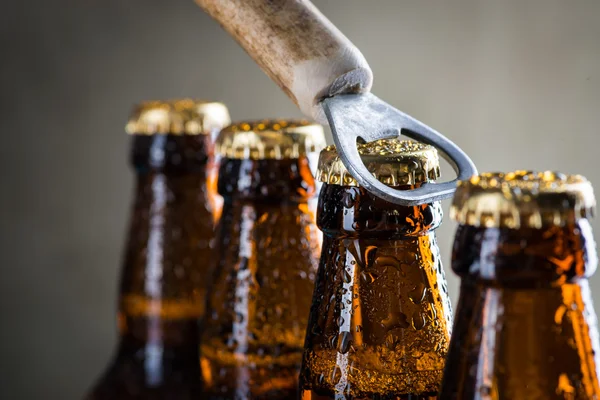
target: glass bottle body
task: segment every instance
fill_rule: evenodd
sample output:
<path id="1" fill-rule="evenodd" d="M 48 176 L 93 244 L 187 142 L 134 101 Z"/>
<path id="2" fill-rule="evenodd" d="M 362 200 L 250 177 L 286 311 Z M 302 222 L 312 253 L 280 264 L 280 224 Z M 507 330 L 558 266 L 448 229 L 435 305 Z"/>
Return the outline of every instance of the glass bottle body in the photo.
<path id="1" fill-rule="evenodd" d="M 205 136 L 152 135 L 148 136 L 133 136 L 132 160 L 137 173 L 136 192 L 131 218 L 121 280 L 118 317 L 119 343 L 114 360 L 89 395 L 89 399 L 195 399 L 201 394 L 201 378 L 198 353 L 199 321 L 204 312 L 206 286 L 214 227 L 213 211 L 206 186 L 207 141 Z"/>
<path id="2" fill-rule="evenodd" d="M 316 190 L 306 158 L 278 160 L 245 160 L 223 159 L 219 179 L 219 191 L 224 199 L 223 215 L 217 229 L 216 255 L 218 262 L 210 293 L 201 349 L 202 371 L 205 384 L 204 399 L 292 399 L 297 396 L 298 378 L 305 330 L 318 260 L 319 245 L 316 224 L 307 202 Z"/>
<path id="3" fill-rule="evenodd" d="M 374 197 L 362 188 L 331 185 L 325 184 L 320 195 L 317 222 L 324 235 L 324 241 L 307 332 L 301 377 L 302 399 L 435 399 L 441 383 L 444 361 L 449 341 L 451 322 L 451 309 L 434 231 L 441 221 L 441 209 L 438 203 L 412 207 L 399 207 Z"/>
<path id="4" fill-rule="evenodd" d="M 597 366 L 600 359 L 597 323 L 587 279 L 596 269 L 596 250 L 588 220 L 581 220 L 578 224 L 540 229 L 479 228 L 461 225 L 457 232 L 453 254 L 453 270 L 462 277 L 461 290 L 456 317 L 456 324 L 450 350 L 441 394 L 443 399 L 469 399 L 490 398 L 502 400 L 549 399 L 595 399 L 600 397 Z"/>

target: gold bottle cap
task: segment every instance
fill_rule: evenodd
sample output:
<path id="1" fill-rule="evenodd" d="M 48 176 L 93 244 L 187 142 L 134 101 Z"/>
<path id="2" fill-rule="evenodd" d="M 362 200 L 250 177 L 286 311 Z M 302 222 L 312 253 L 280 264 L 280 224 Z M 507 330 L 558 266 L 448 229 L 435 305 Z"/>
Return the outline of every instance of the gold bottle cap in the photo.
<path id="1" fill-rule="evenodd" d="M 525 228 L 539 228 L 551 226 L 560 226 L 593 216 L 595 209 L 595 199 L 591 183 L 581 175 L 566 175 L 550 171 L 538 173 L 529 171 L 517 171 L 509 173 L 486 173 L 472 177 L 470 180 L 459 182 L 450 213 L 451 217 L 461 224 L 486 227 Z"/>
<path id="2" fill-rule="evenodd" d="M 326 144 L 322 126 L 302 120 L 264 120 L 260 121 L 242 122 L 228 126 L 220 132 L 215 144 L 216 152 L 226 158 L 239 159 L 294 159 L 306 154 L 320 151 Z"/>
<path id="3" fill-rule="evenodd" d="M 216 129 L 221 129 L 231 123 L 227 107 L 223 103 L 186 99 L 178 99 L 176 100 L 143 102 L 134 107 L 126 127 L 126 133 L 140 135 L 169 134 L 180 135 L 188 135 L 209 134 Z"/>
<path id="4" fill-rule="evenodd" d="M 389 186 L 395 186 L 419 184 L 437 179 L 440 175 L 439 160 L 437 151 L 434 147 L 419 142 L 395 139 L 384 139 L 368 143 L 358 145 L 358 151 L 364 164 L 376 179 Z M 317 172 L 317 179 L 325 183 L 343 186 L 358 186 L 356 181 L 347 170 L 340 159 L 335 146 L 331 145 L 321 152 Z"/>

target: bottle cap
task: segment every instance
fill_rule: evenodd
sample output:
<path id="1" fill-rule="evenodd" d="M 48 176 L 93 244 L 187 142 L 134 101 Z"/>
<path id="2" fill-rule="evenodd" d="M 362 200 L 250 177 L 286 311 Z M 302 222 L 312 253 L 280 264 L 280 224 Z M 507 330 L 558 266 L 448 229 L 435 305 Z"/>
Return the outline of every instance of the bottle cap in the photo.
<path id="1" fill-rule="evenodd" d="M 322 126 L 302 120 L 264 120 L 241 122 L 231 125 L 221 131 L 215 143 L 216 152 L 224 157 L 234 159 L 252 159 L 256 160 L 267 159 L 294 159 L 306 154 L 320 151 L 326 144 Z"/>
<path id="2" fill-rule="evenodd" d="M 486 227 L 525 228 L 539 228 L 551 226 L 561 226 L 575 222 L 579 219 L 593 216 L 595 209 L 595 199 L 591 183 L 581 175 L 569 175 L 548 171 L 544 172 L 517 171 L 508 173 L 486 173 L 474 176 L 469 180 L 459 182 L 449 216 L 461 224 Z"/>
<path id="3" fill-rule="evenodd" d="M 357 145 L 358 151 L 364 164 L 376 179 L 389 186 L 413 185 L 423 183 L 437 179 L 440 175 L 439 160 L 437 150 L 433 147 L 416 141 L 393 139 L 383 139 L 376 141 Z M 343 186 L 358 186 L 356 181 L 347 170 L 338 155 L 336 147 L 332 145 L 323 150 L 320 155 L 317 174 L 317 179 L 324 183 Z"/>
<path id="4" fill-rule="evenodd" d="M 170 134 L 179 135 L 188 135 L 211 134 L 213 130 L 219 130 L 230 123 L 230 117 L 226 106 L 221 103 L 187 99 L 178 99 L 176 100 L 143 102 L 134 107 L 126 127 L 127 133 L 138 135 Z"/>

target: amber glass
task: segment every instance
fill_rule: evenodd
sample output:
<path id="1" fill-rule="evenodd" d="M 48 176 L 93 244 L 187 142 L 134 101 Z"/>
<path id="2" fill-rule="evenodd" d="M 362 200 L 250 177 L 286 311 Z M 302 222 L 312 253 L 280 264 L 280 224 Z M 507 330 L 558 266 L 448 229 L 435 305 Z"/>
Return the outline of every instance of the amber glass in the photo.
<path id="1" fill-rule="evenodd" d="M 597 364 L 600 353 L 596 320 L 587 279 L 595 270 L 597 256 L 589 222 L 582 219 L 577 225 L 539 229 L 481 228 L 461 225 L 457 232 L 453 252 L 453 269 L 462 279 L 461 289 L 453 338 L 451 343 L 441 395 L 442 399 L 546 400 L 559 399 L 600 399 Z"/>
<path id="2" fill-rule="evenodd" d="M 198 399 L 201 387 L 198 347 L 198 320 L 203 314 L 207 278 L 213 232 L 213 212 L 206 185 L 208 143 L 206 136 L 153 135 L 149 136 L 133 136 L 132 161 L 137 174 L 137 183 L 121 280 L 118 319 L 120 340 L 115 358 L 88 398 L 96 400 L 105 399 Z"/>
<path id="3" fill-rule="evenodd" d="M 449 342 L 451 322 L 451 309 L 434 230 L 441 223 L 442 215 L 440 204 L 436 203 L 412 207 L 401 207 L 379 199 L 360 187 L 348 187 L 325 184 L 320 194 L 317 222 L 324 235 L 323 245 L 307 331 L 300 382 L 303 400 L 340 399 L 435 399 L 441 383 L 444 361 Z"/>
<path id="4" fill-rule="evenodd" d="M 272 160 L 248 160 L 222 159 L 219 177 L 219 192 L 224 198 L 223 214 L 217 230 L 216 258 L 218 262 L 209 301 L 201 349 L 205 393 L 201 399 L 293 399 L 297 397 L 298 377 L 302 354 L 302 348 L 318 260 L 319 249 L 316 224 L 307 202 L 314 194 L 315 185 L 307 158 Z"/>

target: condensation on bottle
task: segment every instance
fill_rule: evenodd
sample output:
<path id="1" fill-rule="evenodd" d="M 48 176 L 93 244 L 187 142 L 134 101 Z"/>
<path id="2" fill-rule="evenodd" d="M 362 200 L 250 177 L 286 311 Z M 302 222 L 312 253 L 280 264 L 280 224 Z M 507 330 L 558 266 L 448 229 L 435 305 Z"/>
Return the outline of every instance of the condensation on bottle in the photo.
<path id="1" fill-rule="evenodd" d="M 376 197 L 360 186 L 343 165 L 333 145 L 321 152 L 317 177 L 323 184 L 318 203 L 317 223 L 323 234 L 323 246 L 307 330 L 300 382 L 301 400 L 343 399 L 435 399 L 441 383 L 445 357 L 449 343 L 452 318 L 446 283 L 434 231 L 443 220 L 439 202 L 408 207 L 396 205 Z M 440 173 L 438 154 L 433 147 L 415 142 L 390 139 L 359 145 L 358 149 L 364 164 L 378 180 L 399 190 L 409 190 L 438 178 Z"/>
<path id="2" fill-rule="evenodd" d="M 216 248 L 213 258 L 218 262 L 212 281 L 201 344 L 201 362 L 204 385 L 203 399 L 293 399 L 297 397 L 299 372 L 304 337 L 320 249 L 319 237 L 310 203 L 318 191 L 313 173 L 316 168 L 313 155 L 326 146 L 322 127 L 305 121 L 279 120 L 237 123 L 223 130 L 217 139 L 216 148 L 221 160 L 218 189 L 224 200 L 222 217 L 217 229 Z"/>
<path id="3" fill-rule="evenodd" d="M 214 199 L 214 181 L 212 167 L 213 144 L 210 134 L 230 123 L 227 108 L 220 103 L 181 99 L 181 100 L 145 102 L 135 107 L 126 128 L 132 139 L 130 161 L 135 171 L 136 182 L 122 269 L 118 307 L 119 340 L 113 360 L 87 398 L 91 400 L 152 399 L 188 399 L 199 398 L 201 387 L 198 350 L 199 343 L 198 321 L 203 317 L 206 292 L 206 283 L 210 274 L 208 260 L 211 256 L 215 221 L 219 211 Z"/>
<path id="4" fill-rule="evenodd" d="M 461 278 L 460 296 L 441 394 L 442 399 L 484 399 L 507 400 L 553 399 L 588 400 L 600 398 L 598 369 L 600 353 L 596 315 L 594 311 L 588 279 L 595 271 L 597 264 L 596 246 L 589 221 L 594 212 L 595 200 L 591 183 L 581 176 L 549 172 L 516 171 L 509 173 L 485 173 L 459 183 L 450 214 L 459 223 L 453 247 L 452 268 Z"/>

